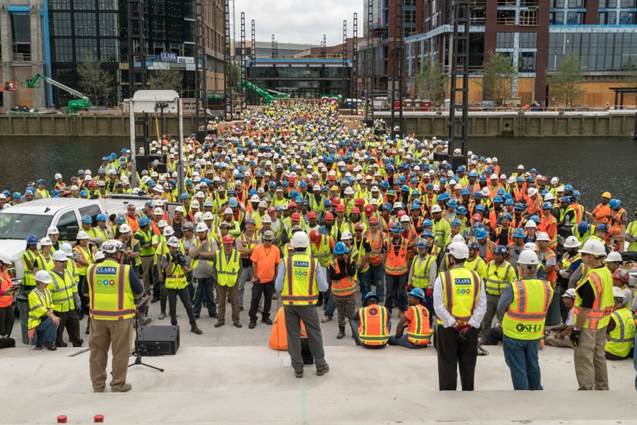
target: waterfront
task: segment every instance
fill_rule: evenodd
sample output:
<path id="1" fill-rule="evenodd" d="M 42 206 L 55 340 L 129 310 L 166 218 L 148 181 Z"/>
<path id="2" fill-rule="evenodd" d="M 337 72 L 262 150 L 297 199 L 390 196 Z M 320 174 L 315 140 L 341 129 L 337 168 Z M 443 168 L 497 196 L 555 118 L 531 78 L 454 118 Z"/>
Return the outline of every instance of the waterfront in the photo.
<path id="1" fill-rule="evenodd" d="M 469 148 L 479 155 L 498 157 L 505 173 L 509 174 L 517 164 L 522 163 L 528 167 L 534 167 L 549 177 L 558 176 L 564 181 L 571 182 L 581 191 L 585 205 L 591 208 L 597 201 L 600 193 L 607 190 L 623 201 L 625 207 L 631 211 L 637 206 L 634 191 L 637 180 L 637 142 L 627 138 L 560 138 L 475 138 L 470 141 Z M 78 169 L 87 167 L 96 172 L 102 156 L 128 145 L 128 139 L 119 137 L 71 137 L 1 137 L 0 142 L 0 153 L 10 167 L 0 168 L 0 188 L 9 188 L 13 191 L 23 191 L 26 183 L 40 177 L 50 180 L 55 172 L 60 172 L 67 178 L 76 173 Z"/>

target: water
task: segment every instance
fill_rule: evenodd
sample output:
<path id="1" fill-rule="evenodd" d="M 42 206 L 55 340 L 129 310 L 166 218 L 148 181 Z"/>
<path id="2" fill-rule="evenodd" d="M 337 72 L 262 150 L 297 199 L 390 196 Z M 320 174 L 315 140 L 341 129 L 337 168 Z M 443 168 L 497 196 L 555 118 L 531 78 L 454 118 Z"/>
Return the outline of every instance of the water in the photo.
<path id="1" fill-rule="evenodd" d="M 600 194 L 607 190 L 620 199 L 631 214 L 637 206 L 635 190 L 637 179 L 637 143 L 631 139 L 615 138 L 580 138 L 481 138 L 470 141 L 469 149 L 480 155 L 497 156 L 505 173 L 509 174 L 517 164 L 522 163 L 528 168 L 534 167 L 547 177 L 559 176 L 561 180 L 569 182 L 582 192 L 585 204 L 590 207 L 597 202 Z M 80 168 L 90 168 L 95 172 L 102 156 L 128 145 L 127 138 L 102 138 L 24 137 L 0 138 L 0 157 L 4 159 L 6 166 L 0 168 L 0 188 L 23 191 L 26 183 L 40 177 L 51 180 L 55 172 L 62 173 L 66 180 Z"/>

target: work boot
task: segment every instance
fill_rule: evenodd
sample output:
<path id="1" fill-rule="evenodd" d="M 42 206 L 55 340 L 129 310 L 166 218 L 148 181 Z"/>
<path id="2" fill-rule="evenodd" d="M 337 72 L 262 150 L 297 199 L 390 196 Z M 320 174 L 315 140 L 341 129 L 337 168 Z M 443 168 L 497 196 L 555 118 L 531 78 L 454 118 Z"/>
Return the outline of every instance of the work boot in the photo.
<path id="1" fill-rule="evenodd" d="M 55 343 L 56 347 L 61 348 L 69 347 L 68 346 L 68 344 L 64 342 L 57 342 Z"/>
<path id="2" fill-rule="evenodd" d="M 198 328 L 196 324 L 192 324 L 194 325 L 191 325 L 191 332 L 197 335 L 202 335 L 203 332 Z"/>
<path id="3" fill-rule="evenodd" d="M 294 373 L 296 378 L 303 378 L 303 369 L 298 369 L 300 370 L 295 370 Z"/>
<path id="4" fill-rule="evenodd" d="M 126 383 L 120 387 L 112 387 L 111 390 L 113 392 L 127 392 L 131 390 L 132 389 L 132 385 L 130 383 Z"/>
<path id="5" fill-rule="evenodd" d="M 161 312 L 159 316 L 158 315 L 158 320 L 164 320 L 166 318 L 166 314 L 165 312 Z"/>
<path id="6" fill-rule="evenodd" d="M 140 323 L 142 326 L 146 326 L 150 324 L 152 321 L 153 320 L 149 317 L 147 316 L 141 319 L 140 318 Z"/>
<path id="7" fill-rule="evenodd" d="M 326 323 L 332 320 L 334 318 L 331 316 L 325 316 L 322 320 L 321 318 L 321 323 Z"/>
<path id="8" fill-rule="evenodd" d="M 233 322 L 233 325 L 237 328 L 242 328 L 242 324 L 240 322 L 236 321 L 237 322 Z"/>
<path id="9" fill-rule="evenodd" d="M 256 326 L 256 320 L 250 320 L 248 327 L 250 329 L 254 329 Z"/>
<path id="10" fill-rule="evenodd" d="M 343 327 L 339 327 L 338 333 L 336 337 L 337 339 L 341 339 L 345 337 L 345 328 Z"/>
<path id="11" fill-rule="evenodd" d="M 50 342 L 49 343 L 45 343 L 44 346 L 47 350 L 52 351 L 56 351 L 57 349 L 56 345 L 54 343 Z"/>
<path id="12" fill-rule="evenodd" d="M 219 320 L 215 323 L 214 327 L 217 328 L 218 328 L 225 325 L 225 321 L 223 320 Z"/>
<path id="13" fill-rule="evenodd" d="M 105 390 L 105 388 L 103 387 L 93 387 L 93 392 L 98 393 L 103 393 Z"/>
<path id="14" fill-rule="evenodd" d="M 316 374 L 317 376 L 321 376 L 327 374 L 329 371 L 329 365 L 324 361 L 321 363 L 316 365 Z"/>
<path id="15" fill-rule="evenodd" d="M 267 317 L 264 317 L 262 320 L 262 322 L 268 325 L 272 325 L 273 323 L 271 319 Z"/>
<path id="16" fill-rule="evenodd" d="M 80 340 L 73 343 L 73 347 L 77 348 L 78 347 L 82 347 L 82 345 L 84 341 L 81 338 Z"/>

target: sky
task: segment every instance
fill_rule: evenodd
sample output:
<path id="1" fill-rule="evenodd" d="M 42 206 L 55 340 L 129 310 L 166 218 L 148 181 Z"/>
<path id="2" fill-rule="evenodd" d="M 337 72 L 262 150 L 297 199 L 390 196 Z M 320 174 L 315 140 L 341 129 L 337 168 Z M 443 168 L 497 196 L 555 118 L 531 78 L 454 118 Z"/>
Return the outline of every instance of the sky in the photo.
<path id="1" fill-rule="evenodd" d="M 323 33 L 327 35 L 327 46 L 341 44 L 343 37 L 343 20 L 347 18 L 348 36 L 352 36 L 352 27 L 353 13 L 358 11 L 358 29 L 359 37 L 363 30 L 363 0 L 235 0 L 236 40 L 240 39 L 240 13 L 244 10 L 246 17 L 246 40 L 250 39 L 250 21 L 255 18 L 256 36 L 257 41 L 269 41 L 274 32 L 277 42 L 304 43 L 320 45 Z M 232 9 L 232 0 L 229 1 Z"/>

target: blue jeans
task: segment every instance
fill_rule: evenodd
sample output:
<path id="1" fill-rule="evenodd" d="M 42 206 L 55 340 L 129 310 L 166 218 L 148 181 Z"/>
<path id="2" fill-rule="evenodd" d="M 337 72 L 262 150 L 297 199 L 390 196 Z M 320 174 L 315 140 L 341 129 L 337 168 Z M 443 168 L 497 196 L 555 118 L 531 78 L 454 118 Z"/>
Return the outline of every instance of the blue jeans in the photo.
<path id="1" fill-rule="evenodd" d="M 506 363 L 510 369 L 514 390 L 543 390 L 541 383 L 541 374 L 538 357 L 538 352 L 539 340 L 530 340 L 528 341 L 511 339 L 504 335 L 503 340 L 504 355 Z"/>
<path id="2" fill-rule="evenodd" d="M 331 289 L 324 293 L 324 310 L 325 316 L 329 317 L 333 317 L 334 314 L 336 310 L 336 305 L 334 300 L 334 296 L 332 295 L 331 290 Z"/>
<path id="3" fill-rule="evenodd" d="M 408 341 L 407 335 L 403 334 L 400 338 L 396 338 L 395 336 L 390 336 L 389 343 L 389 345 L 399 345 L 407 348 L 414 349 L 419 349 L 427 347 L 424 345 L 415 345 Z"/>
<path id="4" fill-rule="evenodd" d="M 385 275 L 384 267 L 382 264 L 376 266 L 370 264 L 369 269 L 365 274 L 365 282 L 364 284 L 365 292 L 363 292 L 363 284 L 361 281 L 361 296 L 364 297 L 366 293 L 372 291 L 372 286 L 375 286 L 375 292 L 379 299 L 379 303 L 382 303 L 384 301 L 385 293 L 384 283 Z"/>
<path id="5" fill-rule="evenodd" d="M 35 346 L 41 348 L 45 344 L 49 343 L 51 344 L 55 343 L 57 335 L 57 324 L 56 326 L 48 316 L 43 318 L 40 324 L 36 329 L 36 341 Z"/>
<path id="6" fill-rule="evenodd" d="M 203 305 L 207 306 L 209 316 L 213 317 L 216 313 L 216 306 L 212 289 L 213 283 L 212 278 L 194 278 L 193 281 L 197 283 L 193 305 L 193 312 L 196 317 L 199 317 Z"/>

